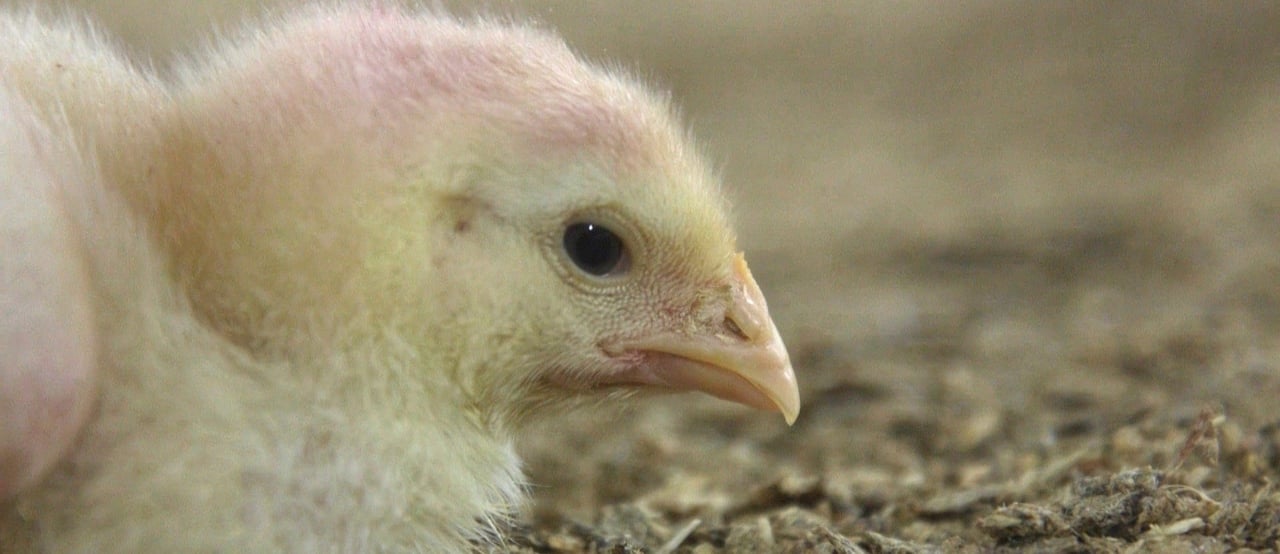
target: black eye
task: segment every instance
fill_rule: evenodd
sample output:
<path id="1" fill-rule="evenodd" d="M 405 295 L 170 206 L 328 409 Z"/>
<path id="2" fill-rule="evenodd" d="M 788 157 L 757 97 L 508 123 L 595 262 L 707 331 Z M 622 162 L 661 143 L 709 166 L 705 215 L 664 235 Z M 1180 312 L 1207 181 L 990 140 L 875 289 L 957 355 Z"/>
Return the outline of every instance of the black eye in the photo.
<path id="1" fill-rule="evenodd" d="M 626 267 L 627 257 L 625 246 L 616 234 L 602 225 L 591 223 L 577 223 L 569 226 L 565 230 L 563 244 L 566 252 L 571 260 L 583 271 L 594 276 L 603 276 L 618 272 Z"/>

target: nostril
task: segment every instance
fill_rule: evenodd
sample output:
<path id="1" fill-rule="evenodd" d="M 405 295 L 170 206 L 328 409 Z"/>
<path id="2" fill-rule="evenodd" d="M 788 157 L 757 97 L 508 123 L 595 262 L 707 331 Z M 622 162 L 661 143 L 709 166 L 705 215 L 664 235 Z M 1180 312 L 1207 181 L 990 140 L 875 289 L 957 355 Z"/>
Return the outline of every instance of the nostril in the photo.
<path id="1" fill-rule="evenodd" d="M 751 337 L 745 332 L 742 329 L 732 317 L 726 317 L 724 320 L 724 327 L 733 335 L 746 341 L 750 341 Z"/>
<path id="2" fill-rule="evenodd" d="M 731 301 L 725 315 L 725 326 L 735 335 L 749 342 L 766 341 L 777 334 L 769 317 L 763 295 L 752 277 L 742 254 L 735 254 L 733 266 L 734 278 L 731 282 Z"/>
<path id="3" fill-rule="evenodd" d="M 750 298 L 739 292 L 724 316 L 724 326 L 735 336 L 749 342 L 754 342 L 769 334 L 768 315 L 760 313 L 762 307 L 752 302 Z"/>

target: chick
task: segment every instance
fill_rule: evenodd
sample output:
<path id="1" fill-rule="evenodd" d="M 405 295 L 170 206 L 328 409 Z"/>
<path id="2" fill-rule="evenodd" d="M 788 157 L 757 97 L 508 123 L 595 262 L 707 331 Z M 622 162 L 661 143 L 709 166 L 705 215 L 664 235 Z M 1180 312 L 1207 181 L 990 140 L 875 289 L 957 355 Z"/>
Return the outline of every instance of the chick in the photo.
<path id="1" fill-rule="evenodd" d="M 310 8 L 264 25 L 184 66 L 169 82 L 148 74 L 83 29 L 8 13 L 0 22 L 0 80 L 0 240 L 0 350 L 0 550 L 61 552 L 216 551 L 460 551 L 494 537 L 494 522 L 520 507 L 523 481 L 512 440 L 529 422 L 579 404 L 650 391 L 694 390 L 795 418 L 800 407 L 794 373 L 761 294 L 736 246 L 716 177 L 675 121 L 667 101 L 624 75 L 583 63 L 557 37 L 530 27 L 490 21 L 471 21 L 380 5 Z"/>

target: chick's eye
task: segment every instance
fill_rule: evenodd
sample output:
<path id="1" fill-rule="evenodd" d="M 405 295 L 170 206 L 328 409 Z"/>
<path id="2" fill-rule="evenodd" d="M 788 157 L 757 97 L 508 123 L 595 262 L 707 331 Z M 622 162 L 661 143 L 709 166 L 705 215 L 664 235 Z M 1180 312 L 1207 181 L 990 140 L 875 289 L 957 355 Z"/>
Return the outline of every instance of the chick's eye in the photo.
<path id="1" fill-rule="evenodd" d="M 604 276 L 624 271 L 628 262 L 626 249 L 621 239 L 612 231 L 601 225 L 593 223 L 576 223 L 568 226 L 564 232 L 563 246 L 569 257 L 577 267 L 588 274 L 595 276 Z"/>

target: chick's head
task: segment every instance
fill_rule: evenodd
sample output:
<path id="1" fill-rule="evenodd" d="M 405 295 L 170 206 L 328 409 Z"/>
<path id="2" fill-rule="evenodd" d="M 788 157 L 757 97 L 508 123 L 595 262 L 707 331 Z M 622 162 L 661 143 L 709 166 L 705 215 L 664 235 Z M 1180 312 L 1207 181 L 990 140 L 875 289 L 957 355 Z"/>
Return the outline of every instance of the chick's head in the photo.
<path id="1" fill-rule="evenodd" d="M 800 406 L 791 365 L 759 291 L 735 243 L 717 179 L 677 122 L 666 100 L 622 74 L 583 63 L 557 38 L 535 29 L 488 22 L 467 22 L 384 10 L 326 11 L 247 41 L 208 70 L 187 76 L 181 137 L 166 147 L 210 163 L 177 168 L 173 182 L 204 182 L 217 198 L 194 191 L 173 192 L 185 219 L 168 221 L 165 233 L 178 238 L 177 256 L 204 316 L 260 351 L 282 353 L 360 342 L 407 344 L 421 362 L 420 372 L 397 372 L 397 379 L 447 382 L 469 404 L 496 417 L 521 420 L 547 405 L 633 390 L 698 390 L 752 406 L 780 411 L 792 422 Z"/>

